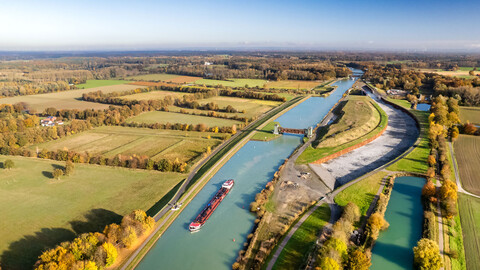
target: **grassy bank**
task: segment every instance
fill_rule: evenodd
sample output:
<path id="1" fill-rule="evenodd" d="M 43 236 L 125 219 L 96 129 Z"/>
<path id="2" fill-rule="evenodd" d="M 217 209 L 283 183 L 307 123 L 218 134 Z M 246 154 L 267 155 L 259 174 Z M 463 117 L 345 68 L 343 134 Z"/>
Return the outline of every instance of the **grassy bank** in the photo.
<path id="1" fill-rule="evenodd" d="M 347 188 L 336 195 L 334 199 L 335 203 L 343 207 L 347 205 L 349 202 L 353 202 L 359 207 L 361 215 L 365 216 L 377 192 L 380 187 L 382 179 L 389 174 L 383 171 L 380 171 Z"/>
<path id="2" fill-rule="evenodd" d="M 420 173 L 426 173 L 428 167 L 427 158 L 430 152 L 429 144 L 428 139 L 428 118 L 429 112 L 410 109 L 410 103 L 405 100 L 401 100 L 389 99 L 391 102 L 403 107 L 411 112 L 420 124 L 420 140 L 418 146 L 413 149 L 408 155 L 403 158 L 387 168 L 388 170 L 395 171 L 400 171 Z"/>
<path id="3" fill-rule="evenodd" d="M 307 147 L 303 153 L 299 157 L 295 162 L 301 164 L 310 163 L 322 158 L 338 152 L 352 146 L 356 145 L 377 135 L 384 129 L 388 122 L 388 116 L 375 102 L 369 101 L 370 103 L 375 109 L 372 114 L 372 118 L 376 111 L 379 115 L 379 121 L 376 127 L 365 134 L 360 133 L 355 135 L 356 134 L 350 134 L 349 137 L 350 140 L 346 140 L 347 142 L 337 145 L 327 147 L 315 148 L 311 146 Z M 332 130 L 336 129 L 337 125 L 339 130 L 344 130 L 348 129 L 348 124 L 360 120 L 356 114 L 350 112 L 346 118 L 339 119 L 339 122 L 331 127 Z M 350 136 L 357 137 L 354 139 Z M 340 139 L 337 141 L 344 141 Z M 344 108 L 347 110 L 349 108 Z M 367 119 L 363 119 L 367 121 Z M 339 137 L 341 136 L 339 133 Z"/>
<path id="4" fill-rule="evenodd" d="M 330 218 L 330 209 L 328 204 L 324 203 L 313 212 L 296 231 L 292 236 L 280 254 L 273 268 L 274 269 L 293 269 L 297 268 L 304 263 L 305 256 L 308 255 L 308 251 L 312 249 L 314 245 L 319 233 L 328 222 Z"/>
<path id="5" fill-rule="evenodd" d="M 263 141 L 268 141 L 276 138 L 282 135 L 277 134 L 273 134 L 274 125 L 279 123 L 277 122 L 272 122 L 274 121 L 270 122 L 261 129 L 256 132 L 252 138 L 252 140 Z"/>

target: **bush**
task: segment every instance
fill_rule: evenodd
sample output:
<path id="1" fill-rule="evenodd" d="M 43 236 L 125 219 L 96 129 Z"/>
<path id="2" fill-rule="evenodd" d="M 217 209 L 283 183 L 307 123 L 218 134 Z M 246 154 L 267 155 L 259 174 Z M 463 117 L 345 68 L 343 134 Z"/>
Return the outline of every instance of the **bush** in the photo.
<path id="1" fill-rule="evenodd" d="M 63 170 L 59 169 L 55 169 L 52 174 L 54 178 L 58 180 L 64 173 Z"/>
<path id="2" fill-rule="evenodd" d="M 5 169 L 9 169 L 14 168 L 15 165 L 13 161 L 9 159 L 7 161 L 6 159 L 3 163 L 3 168 Z"/>

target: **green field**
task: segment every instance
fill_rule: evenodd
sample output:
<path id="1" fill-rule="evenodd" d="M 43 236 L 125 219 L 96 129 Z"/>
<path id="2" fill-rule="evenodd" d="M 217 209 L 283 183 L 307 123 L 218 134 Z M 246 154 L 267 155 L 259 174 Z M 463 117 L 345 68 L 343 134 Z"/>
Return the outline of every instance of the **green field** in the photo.
<path id="1" fill-rule="evenodd" d="M 143 75 L 131 76 L 126 78 L 127 80 L 146 81 L 164 81 L 176 78 L 176 77 L 180 77 L 180 75 L 170 74 L 165 74 L 161 73 L 163 74 L 147 74 Z"/>
<path id="2" fill-rule="evenodd" d="M 356 204 L 359 208 L 362 215 L 365 215 L 377 192 L 380 187 L 382 179 L 389 173 L 381 171 L 370 176 L 347 188 L 336 195 L 334 199 L 335 203 L 343 207 L 349 203 L 347 202 L 352 202 Z"/>
<path id="3" fill-rule="evenodd" d="M 428 133 L 428 118 L 429 112 L 425 111 L 421 111 L 409 109 L 411 104 L 405 100 L 398 100 L 388 99 L 392 102 L 404 107 L 409 110 L 416 118 L 419 122 L 421 127 L 420 136 L 420 141 L 418 146 L 411 151 L 408 155 L 387 168 L 388 170 L 395 171 L 405 171 L 419 173 L 426 173 L 428 167 L 427 158 L 430 152 L 427 131 Z"/>
<path id="4" fill-rule="evenodd" d="M 80 89 L 86 89 L 99 87 L 106 86 L 120 85 L 124 84 L 129 83 L 128 81 L 120 80 L 87 80 L 87 82 L 86 83 L 75 85 Z"/>
<path id="5" fill-rule="evenodd" d="M 220 118 L 202 116 L 185 114 L 173 112 L 155 111 L 150 112 L 146 112 L 134 117 L 128 119 L 127 121 L 128 123 L 132 122 L 152 124 L 155 123 L 176 123 L 197 125 L 198 124 L 204 124 L 209 127 L 213 127 L 217 126 L 219 127 L 237 125 L 241 123 L 241 122 L 233 120 Z"/>
<path id="6" fill-rule="evenodd" d="M 462 123 L 466 123 L 468 121 L 467 120 L 471 123 L 477 124 L 480 125 L 480 108 L 478 107 L 462 107 L 464 106 L 460 107 L 460 118 Z"/>
<path id="7" fill-rule="evenodd" d="M 155 160 L 164 158 L 172 161 L 177 158 L 182 162 L 194 162 L 196 158 L 206 151 L 208 146 L 213 148 L 222 142 L 220 136 L 226 136 L 213 133 L 192 132 L 171 130 L 160 130 L 141 128 L 133 128 L 117 126 L 103 126 L 85 132 L 40 144 L 31 146 L 31 149 L 46 149 L 50 150 L 63 149 L 72 150 L 78 152 L 87 152 L 93 154 L 100 154 L 107 157 L 113 157 L 119 154 L 126 155 L 148 156 Z M 211 139 L 206 139 L 209 134 Z"/>
<path id="8" fill-rule="evenodd" d="M 465 255 L 466 259 L 467 269 L 477 269 L 480 264 L 480 257 L 478 256 L 480 253 L 480 211 L 477 210 L 480 209 L 480 199 L 459 193 L 459 209 L 460 217 L 463 233 L 463 238 L 465 250 Z"/>
<path id="9" fill-rule="evenodd" d="M 81 110 L 88 109 L 106 109 L 111 105 L 84 101 L 80 100 L 83 94 L 100 90 L 105 93 L 137 89 L 138 88 L 144 88 L 143 86 L 129 85 L 115 85 L 111 86 L 106 86 L 86 89 L 72 90 L 52 93 L 32 95 L 11 97 L 0 99 L 0 104 L 14 104 L 20 102 L 24 102 L 28 104 L 30 108 L 38 112 L 43 112 L 46 108 L 53 107 L 59 109 L 77 109 Z"/>
<path id="10" fill-rule="evenodd" d="M 330 208 L 325 202 L 310 215 L 291 237 L 280 254 L 273 268 L 274 269 L 297 269 L 304 261 L 309 252 L 313 247 L 320 231 L 328 222 L 330 218 Z"/>
<path id="11" fill-rule="evenodd" d="M 194 83 L 198 85 L 205 85 L 210 86 L 221 85 L 227 87 L 245 87 L 247 84 L 249 88 L 259 87 L 262 88 L 268 81 L 260 79 L 239 79 L 217 80 L 205 79 L 201 79 L 194 82 Z"/>
<path id="12" fill-rule="evenodd" d="M 252 136 L 251 140 L 264 141 L 268 141 L 276 138 L 282 135 L 276 134 L 278 135 L 273 134 L 274 125 L 279 123 L 277 122 L 271 121 L 273 122 L 270 122 L 266 125 L 260 130 L 256 130 L 258 131 Z"/>
<path id="13" fill-rule="evenodd" d="M 368 101 L 376 110 L 380 115 L 380 120 L 375 128 L 366 133 L 358 133 L 350 140 L 341 141 L 341 144 L 330 145 L 325 147 L 315 148 L 311 146 L 307 147 L 304 152 L 300 155 L 296 161 L 296 163 L 303 164 L 313 162 L 327 156 L 338 152 L 349 147 L 353 146 L 366 140 L 373 137 L 378 134 L 384 129 L 388 122 L 388 117 L 384 111 L 374 102 Z M 353 123 L 357 120 L 360 124 L 360 118 L 361 114 L 351 114 L 349 118 L 351 120 L 342 120 L 338 121 L 340 130 L 342 126 L 346 127 L 349 123 Z M 347 125 L 343 125 L 342 122 L 343 121 Z"/>
<path id="14" fill-rule="evenodd" d="M 63 177 L 59 180 L 54 180 L 51 175 L 53 169 L 63 166 L 62 162 L 29 158 L 0 156 L 0 162 L 10 159 L 15 162 L 15 168 L 8 170 L 0 169 L 0 211 L 1 221 L 0 240 L 1 265 L 2 269 L 32 269 L 34 263 L 43 250 L 54 246 L 63 241 L 72 240 L 77 234 L 92 231 L 101 231 L 105 225 L 114 222 L 119 222 L 122 216 L 136 209 L 148 210 L 187 175 L 176 173 L 163 173 L 155 171 L 147 171 L 82 164 L 76 164 L 74 173 L 67 177 Z"/>

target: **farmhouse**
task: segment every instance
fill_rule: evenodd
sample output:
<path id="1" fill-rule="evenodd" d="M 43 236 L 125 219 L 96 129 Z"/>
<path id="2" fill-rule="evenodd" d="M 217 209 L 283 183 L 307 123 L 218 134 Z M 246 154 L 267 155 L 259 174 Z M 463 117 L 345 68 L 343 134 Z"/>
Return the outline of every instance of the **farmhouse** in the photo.
<path id="1" fill-rule="evenodd" d="M 53 116 L 48 116 L 47 118 L 43 119 L 40 121 L 42 126 L 46 126 L 51 127 L 56 125 L 63 125 L 63 121 L 56 121 L 57 118 Z"/>

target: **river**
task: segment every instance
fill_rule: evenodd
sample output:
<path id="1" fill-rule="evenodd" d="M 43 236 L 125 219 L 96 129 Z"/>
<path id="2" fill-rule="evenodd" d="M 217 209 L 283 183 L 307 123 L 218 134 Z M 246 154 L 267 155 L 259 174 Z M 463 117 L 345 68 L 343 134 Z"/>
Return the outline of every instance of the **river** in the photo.
<path id="1" fill-rule="evenodd" d="M 425 179 L 418 177 L 396 177 L 390 200 L 385 215 L 385 219 L 390 225 L 388 229 L 380 234 L 378 239 L 372 251 L 372 263 L 371 270 L 381 270 L 386 269 L 390 270 L 405 269 L 413 269 L 413 248 L 420 239 L 422 235 L 423 213 L 423 209 L 421 199 L 422 188 L 425 183 Z"/>
<path id="2" fill-rule="evenodd" d="M 277 169 L 301 142 L 303 136 L 291 135 L 285 135 L 270 142 L 249 141 L 219 170 L 177 218 L 142 260 L 136 269 L 197 269 L 230 269 L 235 260 L 254 224 L 255 216 L 249 212 L 249 204 L 254 200 L 255 196 L 273 176 Z M 339 81 L 333 84 L 339 86 L 327 97 L 312 97 L 293 108 L 275 120 L 279 122 L 281 126 L 291 128 L 305 128 L 309 126 L 314 126 L 321 121 L 331 108 L 353 84 L 355 80 L 349 79 Z M 232 178 L 235 179 L 235 186 L 222 202 L 199 232 L 191 234 L 188 230 L 188 225 L 192 221 L 218 189 L 224 181 Z M 362 71 L 354 70 L 355 74 L 360 75 Z"/>

